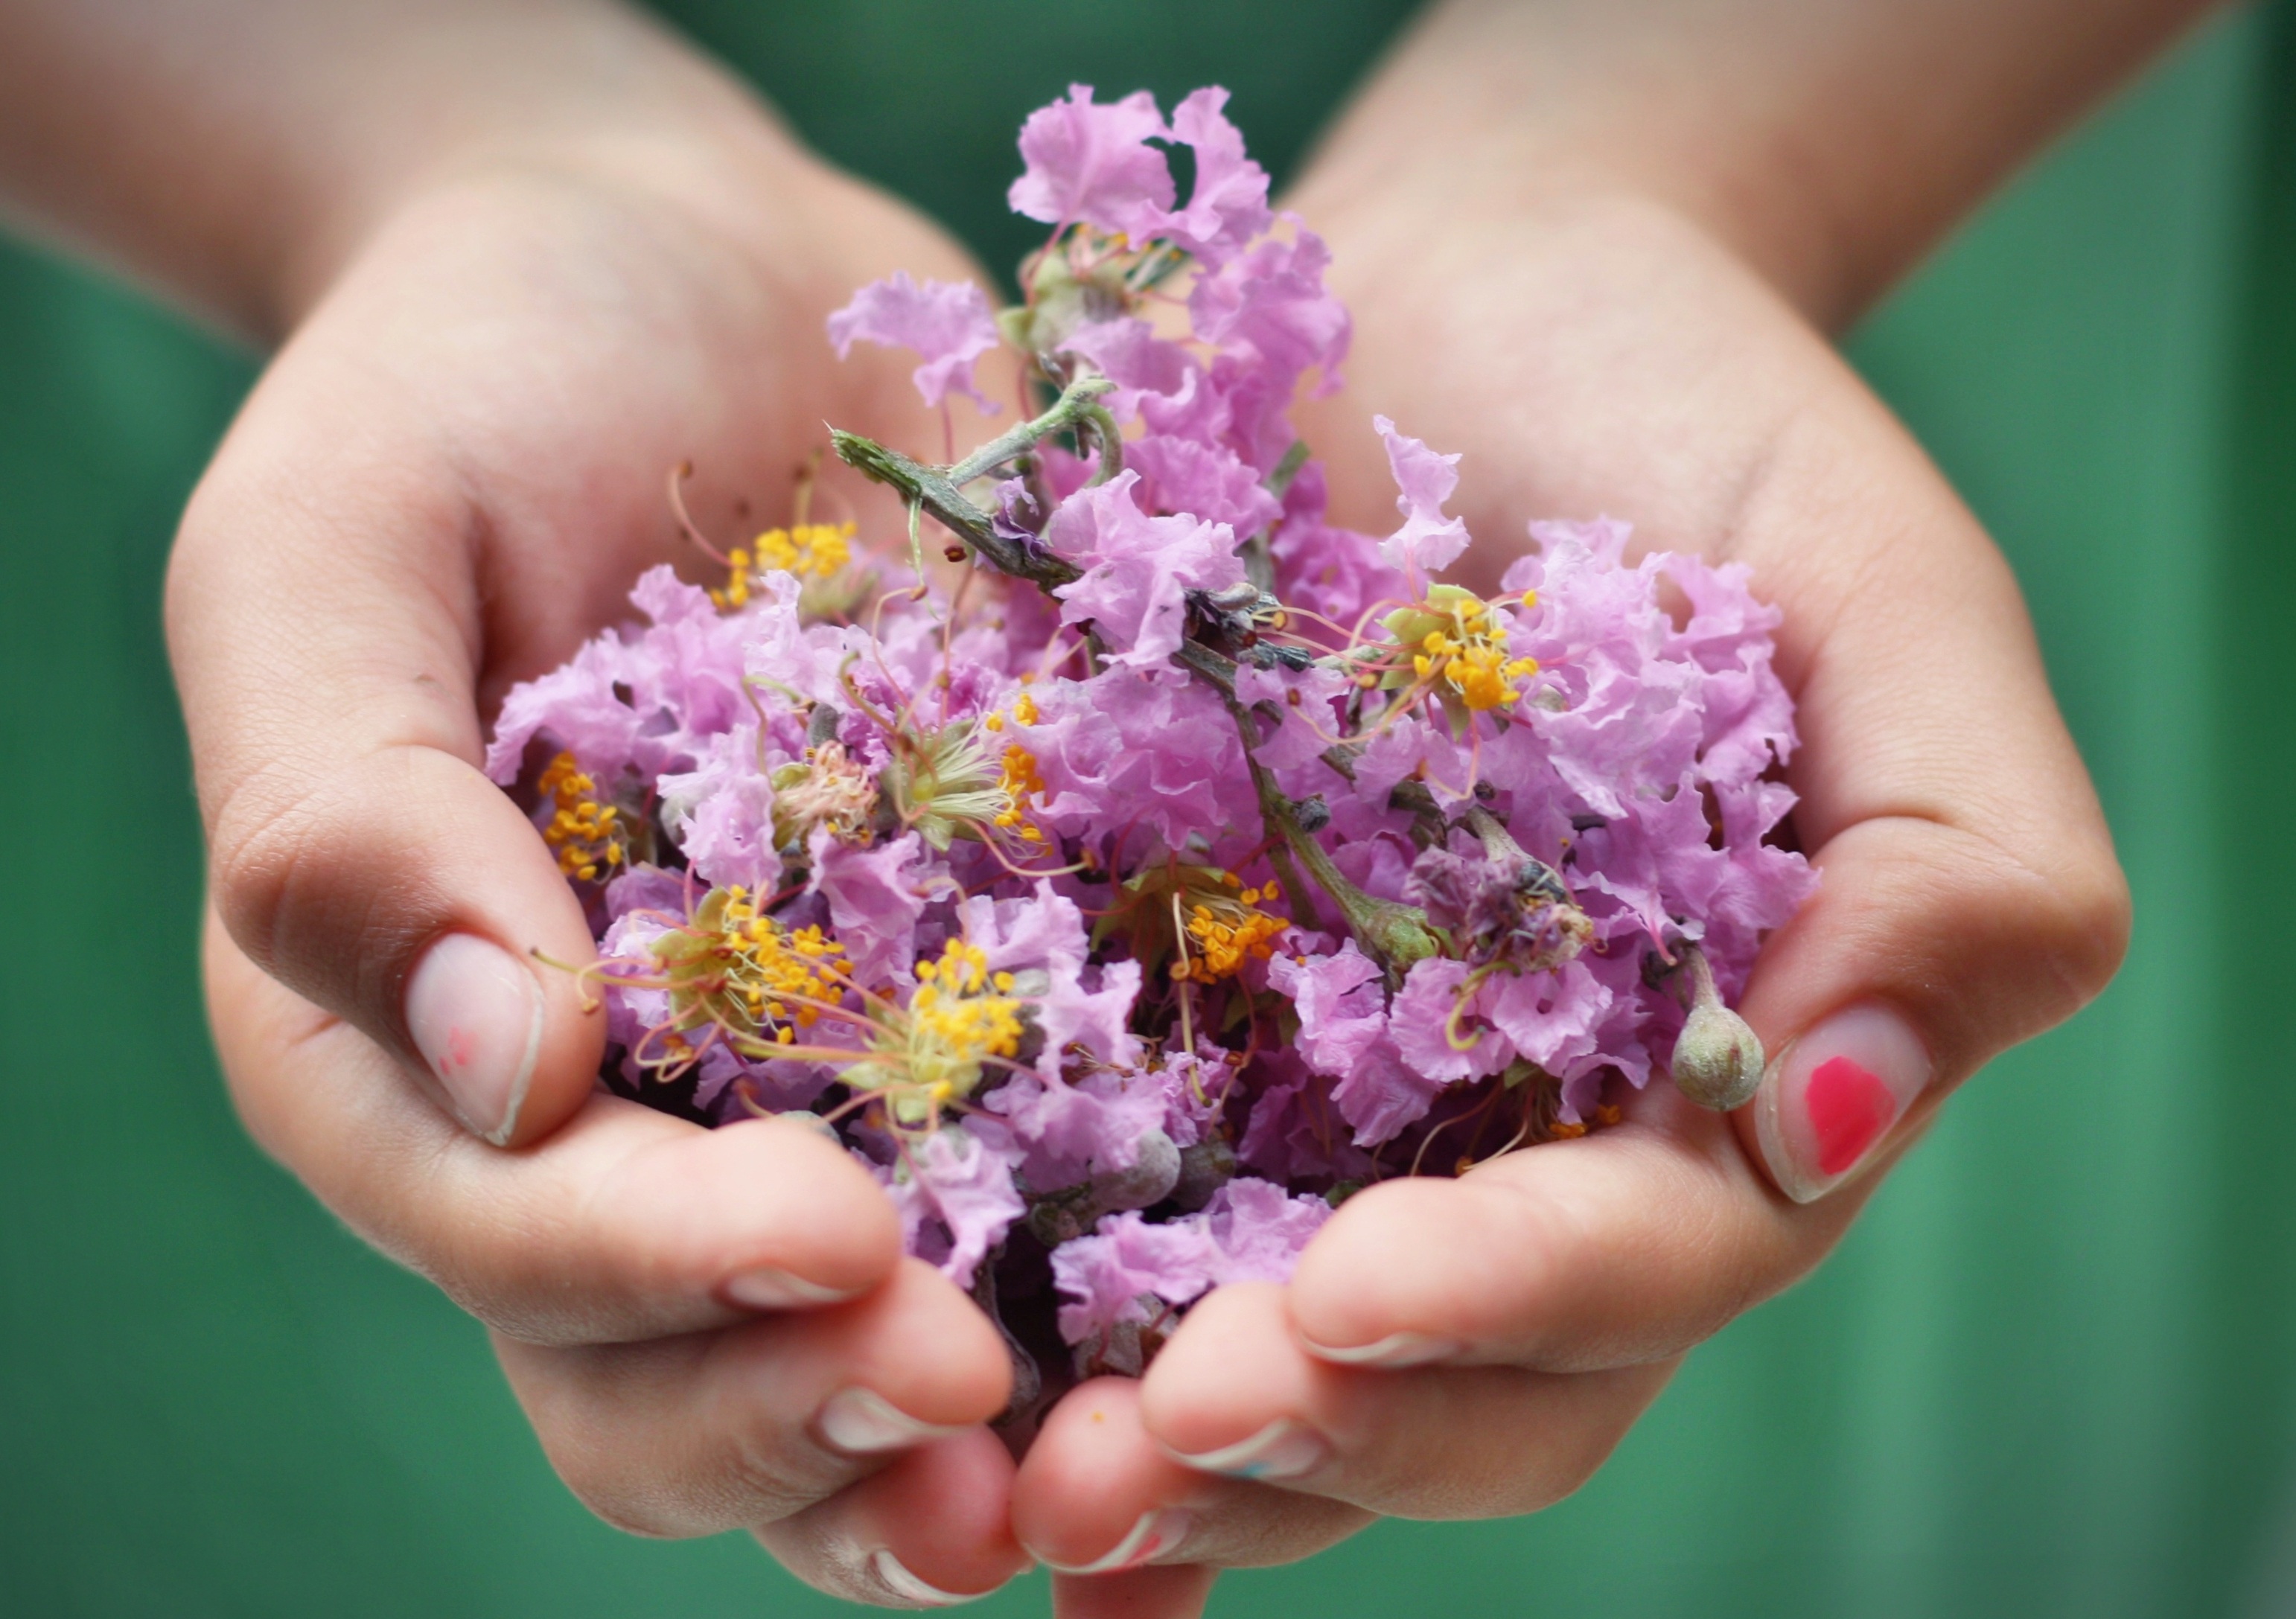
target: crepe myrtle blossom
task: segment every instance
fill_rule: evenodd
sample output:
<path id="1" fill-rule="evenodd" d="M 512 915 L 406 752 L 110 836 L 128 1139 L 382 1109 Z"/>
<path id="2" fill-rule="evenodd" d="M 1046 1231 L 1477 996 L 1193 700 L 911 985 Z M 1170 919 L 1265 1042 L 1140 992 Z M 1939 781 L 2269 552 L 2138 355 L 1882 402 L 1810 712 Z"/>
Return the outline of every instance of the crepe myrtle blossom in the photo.
<path id="1" fill-rule="evenodd" d="M 1443 579 L 1472 538 L 1451 511 L 1458 461 L 1378 417 L 1401 524 L 1377 537 L 1329 521 L 1323 470 L 1291 427 L 1292 401 L 1336 382 L 1349 332 L 1313 232 L 1274 212 L 1218 89 L 1198 90 L 1166 118 L 1144 92 L 1104 103 L 1082 86 L 1027 120 L 1012 204 L 1051 232 L 1021 268 L 1021 302 L 996 311 L 984 289 L 894 277 L 863 290 L 829 322 L 831 343 L 907 346 L 928 404 L 973 389 L 975 362 L 1001 346 L 1026 382 L 1020 423 L 942 463 L 834 429 L 830 447 L 910 506 L 906 532 L 869 536 L 797 519 L 719 554 L 726 583 L 705 590 L 658 568 L 636 584 L 636 618 L 506 697 L 486 765 L 521 797 L 593 920 L 598 960 L 578 969 L 610 1018 L 603 1085 L 707 1123 L 803 1111 L 837 1135 L 897 1205 L 908 1247 L 1003 1318 L 1017 1345 L 1065 1340 L 1073 1365 L 1038 1368 L 1047 1391 L 1075 1373 L 1139 1372 L 1190 1305 L 1229 1280 L 1283 1280 L 1334 1206 L 1368 1182 L 1464 1167 L 1598 1129 L 1657 1072 L 1704 1106 L 1736 1106 L 1762 1067 L 1759 1042 L 1732 1010 L 1766 935 L 1789 919 L 1816 878 L 1775 835 L 1794 803 L 1778 774 L 1796 746 L 1792 705 L 1773 666 L 1777 619 L 1742 567 L 1652 553 L 1629 563 L 1624 522 L 1538 523 L 1492 597 Z M 899 570 L 927 537 L 968 572 L 962 589 Z M 1194 154 L 1185 198 L 1168 162 L 1177 145 Z"/>
<path id="2" fill-rule="evenodd" d="M 977 389 L 972 374 L 978 356 L 997 347 L 999 339 L 988 296 L 977 285 L 928 281 L 919 286 L 902 270 L 885 281 L 869 284 L 829 319 L 829 334 L 842 359 L 856 340 L 912 349 L 922 358 L 912 377 L 926 405 L 939 406 L 951 391 L 963 393 L 992 414 L 998 407 Z"/>

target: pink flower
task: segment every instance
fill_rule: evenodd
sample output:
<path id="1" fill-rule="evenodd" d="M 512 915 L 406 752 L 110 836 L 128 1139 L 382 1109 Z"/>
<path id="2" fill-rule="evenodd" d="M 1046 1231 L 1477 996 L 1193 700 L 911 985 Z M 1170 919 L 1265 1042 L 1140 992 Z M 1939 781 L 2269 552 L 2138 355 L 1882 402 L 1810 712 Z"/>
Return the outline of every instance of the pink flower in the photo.
<path id="1" fill-rule="evenodd" d="M 828 333 L 841 360 L 856 339 L 913 349 L 923 358 L 912 377 L 927 406 L 939 406 L 950 391 L 962 392 L 992 414 L 998 408 L 978 391 L 972 375 L 977 356 L 996 347 L 1000 340 L 989 299 L 974 283 L 928 281 L 919 287 L 904 270 L 890 277 L 865 286 L 846 306 L 828 317 Z"/>
<path id="2" fill-rule="evenodd" d="M 868 1165 L 886 1186 L 902 1219 L 909 1251 L 933 1263 L 961 1288 L 971 1288 L 977 1266 L 1025 1210 L 1006 1160 L 962 1128 L 933 1132 L 894 1165 Z"/>
<path id="3" fill-rule="evenodd" d="M 1400 492 L 1396 504 L 1406 519 L 1402 527 L 1378 545 L 1381 557 L 1409 576 L 1419 578 L 1443 569 L 1467 548 L 1471 539 L 1462 520 L 1444 514 L 1442 508 L 1456 488 L 1458 454 L 1438 454 L 1418 439 L 1398 433 L 1389 417 L 1374 416 L 1374 425 L 1385 444 L 1393 476 Z"/>
<path id="4" fill-rule="evenodd" d="M 1168 217 L 1156 233 L 1168 234 L 1188 248 L 1209 269 L 1216 269 L 1267 228 L 1272 217 L 1267 204 L 1268 176 L 1261 167 L 1246 157 L 1242 135 L 1222 112 L 1229 94 L 1225 88 L 1208 86 L 1193 92 L 1174 109 L 1170 134 L 1176 143 L 1191 146 L 1195 160 L 1195 180 L 1188 205 Z"/>
<path id="5" fill-rule="evenodd" d="M 1064 623 L 1091 622 L 1117 650 L 1111 662 L 1136 668 L 1165 667 L 1185 630 L 1187 590 L 1219 591 L 1241 582 L 1244 575 L 1229 527 L 1185 516 L 1149 518 L 1134 501 L 1138 475 L 1128 469 L 1106 484 L 1086 488 L 1062 503 L 1047 524 L 1044 538 L 1055 552 L 1084 568 L 1084 577 L 1059 589 Z"/>
<path id="6" fill-rule="evenodd" d="M 1092 86 L 1070 85 L 1069 97 L 1032 112 L 1022 127 L 1019 143 L 1026 170 L 1010 187 L 1007 200 L 1014 211 L 1060 228 L 1078 221 L 1143 243 L 1158 232 L 1174 200 L 1175 190 L 1166 156 L 1144 143 L 1168 133 L 1151 94 L 1142 90 L 1110 104 L 1095 104 Z"/>
<path id="7" fill-rule="evenodd" d="M 1133 1211 L 1103 1218 L 1096 1233 L 1062 1245 L 1054 1256 L 1054 1280 L 1070 1302 L 1058 1312 L 1061 1332 L 1070 1344 L 1090 1344 L 1122 1323 L 1148 1323 L 1157 1305 L 1185 1305 L 1214 1287 L 1234 1281 L 1288 1280 L 1308 1242 L 1330 1217 L 1332 1206 L 1318 1196 L 1293 1196 L 1268 1182 L 1241 1177 L 1220 1189 L 1202 1212 L 1152 1225 Z"/>

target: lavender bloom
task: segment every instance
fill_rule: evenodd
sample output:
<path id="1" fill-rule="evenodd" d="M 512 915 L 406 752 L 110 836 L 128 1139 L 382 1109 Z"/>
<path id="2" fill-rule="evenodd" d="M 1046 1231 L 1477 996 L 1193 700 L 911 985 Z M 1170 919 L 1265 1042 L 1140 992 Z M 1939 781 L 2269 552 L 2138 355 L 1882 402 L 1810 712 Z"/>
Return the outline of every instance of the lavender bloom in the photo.
<path id="1" fill-rule="evenodd" d="M 848 305 L 829 317 L 828 332 L 842 360 L 857 339 L 890 347 L 907 347 L 922 357 L 912 378 L 927 406 L 939 406 L 951 391 L 963 393 L 992 414 L 998 408 L 978 391 L 972 377 L 977 356 L 996 347 L 1000 340 L 987 295 L 976 284 L 928 281 L 920 286 L 903 270 L 889 278 L 863 288 Z"/>
<path id="2" fill-rule="evenodd" d="M 1196 1300 L 1228 1280 L 1283 1280 L 1336 1202 L 1356 1186 L 1598 1128 L 1676 1058 L 1685 1004 L 1642 969 L 1693 944 L 1710 977 L 1682 1066 L 1688 1091 L 1723 1094 L 1708 1034 L 1817 878 L 1778 835 L 1795 802 L 1778 775 L 1799 743 L 1765 606 L 1742 566 L 1627 552 L 1623 521 L 1538 524 L 1493 599 L 1433 580 L 1471 542 L 1454 515 L 1457 462 L 1377 417 L 1401 524 L 1382 539 L 1328 521 L 1325 478 L 1291 420 L 1300 390 L 1338 387 L 1350 317 L 1324 285 L 1329 249 L 1297 220 L 1279 220 L 1217 87 L 1187 96 L 1167 122 L 1145 93 L 1102 104 L 1081 85 L 1025 124 L 1013 206 L 1052 230 L 1024 271 L 1024 306 L 996 315 L 980 288 L 893 277 L 864 289 L 830 321 L 831 340 L 910 347 L 928 405 L 974 388 L 976 362 L 1001 343 L 1053 408 L 950 479 L 884 452 L 852 457 L 931 512 L 930 543 L 973 569 L 960 591 L 907 573 L 905 531 L 856 537 L 881 560 L 844 569 L 844 531 L 793 525 L 716 593 L 651 569 L 631 594 L 644 623 L 609 631 L 505 699 L 486 758 L 495 781 L 536 792 L 531 814 L 593 919 L 613 1086 L 712 1121 L 809 1110 L 885 1185 L 912 1254 L 1074 1347 L 1082 1370 L 1139 1372 Z M 1193 193 L 1178 203 L 1168 146 L 1193 150 Z"/>

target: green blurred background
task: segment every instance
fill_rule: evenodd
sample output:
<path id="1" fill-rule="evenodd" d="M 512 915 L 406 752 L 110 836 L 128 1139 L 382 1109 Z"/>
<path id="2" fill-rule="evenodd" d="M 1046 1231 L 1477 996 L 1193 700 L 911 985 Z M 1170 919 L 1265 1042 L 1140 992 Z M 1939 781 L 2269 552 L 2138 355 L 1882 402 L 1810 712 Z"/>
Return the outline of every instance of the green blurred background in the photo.
<path id="1" fill-rule="evenodd" d="M 1817 1278 L 1704 1347 L 1603 1474 L 1576 1499 L 1531 1521 L 1380 1527 L 1308 1566 L 1226 1580 L 1215 1615 L 2237 1615 L 2296 1613 L 2296 1102 L 2289 1047 L 2294 763 L 2296 532 L 2296 37 L 2288 10 L 2231 18 L 2193 43 L 2013 187 L 1857 336 L 1853 353 L 1993 527 L 2030 593 L 2059 693 L 2104 797 L 2138 899 L 2129 967 L 2095 1009 L 1974 1082 Z M 113 285 L 25 249 L 0 246 L 0 755 L 14 770 L 7 888 L 26 899 L 0 1085 L 0 1615 L 800 1615 L 843 1611 L 779 1574 L 745 1538 L 649 1544 L 597 1525 L 556 1484 L 468 1319 L 354 1241 L 247 1143 L 230 1115 L 202 1030 L 193 961 L 200 842 L 157 621 L 161 563 L 177 511 L 255 366 Z M 692 0 L 675 19 L 748 72 L 832 155 L 938 211 L 1001 265 L 1027 245 L 1001 210 L 1013 127 L 1070 78 L 1170 96 L 1212 80 L 1279 177 L 1409 6 L 946 0 L 800 7 Z M 1042 1612 L 1041 1576 L 974 1611 Z"/>

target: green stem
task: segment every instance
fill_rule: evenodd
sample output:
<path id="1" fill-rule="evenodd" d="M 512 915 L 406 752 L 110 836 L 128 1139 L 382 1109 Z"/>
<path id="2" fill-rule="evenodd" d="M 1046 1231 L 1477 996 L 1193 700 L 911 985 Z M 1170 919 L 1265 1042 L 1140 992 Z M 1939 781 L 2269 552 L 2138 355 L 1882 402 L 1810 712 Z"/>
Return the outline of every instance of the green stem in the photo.
<path id="1" fill-rule="evenodd" d="M 924 465 L 865 437 L 832 428 L 832 442 L 840 458 L 873 481 L 890 486 L 961 539 L 968 547 L 1003 573 L 1034 583 L 1048 592 L 1080 578 L 1082 571 L 1050 552 L 1028 550 L 996 533 L 988 515 L 972 503 L 942 470 Z"/>
<path id="2" fill-rule="evenodd" d="M 1037 418 L 1019 424 L 972 452 L 947 471 L 947 479 L 958 488 L 1034 449 L 1043 439 L 1083 422 L 1089 423 L 1095 437 L 1103 441 L 1103 461 L 1112 459 L 1119 469 L 1122 461 L 1113 417 L 1096 401 L 1116 386 L 1108 378 L 1093 374 L 1070 384 L 1050 408 Z"/>

